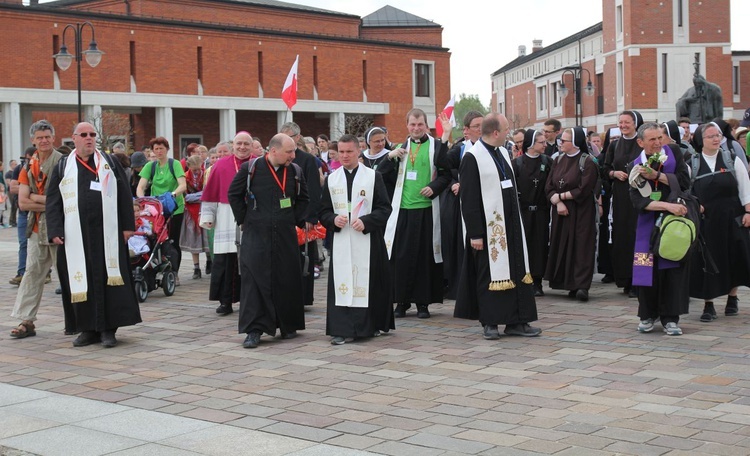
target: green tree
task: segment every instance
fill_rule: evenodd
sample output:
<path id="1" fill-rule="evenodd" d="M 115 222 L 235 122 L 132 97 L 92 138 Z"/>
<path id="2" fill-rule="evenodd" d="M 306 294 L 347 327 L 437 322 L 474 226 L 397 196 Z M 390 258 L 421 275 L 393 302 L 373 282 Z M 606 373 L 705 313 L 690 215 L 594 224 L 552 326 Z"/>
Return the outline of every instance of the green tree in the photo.
<path id="1" fill-rule="evenodd" d="M 454 110 L 454 115 L 456 122 L 456 126 L 453 131 L 452 137 L 454 141 L 462 137 L 463 137 L 463 118 L 466 113 L 473 110 L 476 110 L 484 115 L 489 113 L 489 108 L 483 105 L 479 99 L 478 95 L 474 94 L 468 95 L 462 92 L 455 103 Z"/>

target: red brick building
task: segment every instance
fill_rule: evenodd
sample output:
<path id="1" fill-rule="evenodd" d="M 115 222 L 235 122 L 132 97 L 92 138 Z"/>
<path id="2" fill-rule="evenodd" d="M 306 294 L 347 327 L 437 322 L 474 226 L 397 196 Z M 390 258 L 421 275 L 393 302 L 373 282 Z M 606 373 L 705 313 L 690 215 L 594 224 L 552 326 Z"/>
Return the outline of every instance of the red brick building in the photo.
<path id="1" fill-rule="evenodd" d="M 676 117 L 675 102 L 693 85 L 694 63 L 698 60 L 700 73 L 709 81 L 719 85 L 723 95 L 724 118 L 741 118 L 745 109 L 750 106 L 750 81 L 740 75 L 750 75 L 750 56 L 748 52 L 732 52 L 730 38 L 730 1 L 671 0 L 659 2 L 647 0 L 602 0 L 603 21 L 547 47 L 537 42 L 529 55 L 522 55 L 492 73 L 492 109 L 505 113 L 516 127 L 540 127 L 548 118 L 557 118 L 567 127 L 582 125 L 592 130 L 601 131 L 617 123 L 617 113 L 626 109 L 638 109 L 646 120 L 666 121 Z M 580 108 L 576 109 L 575 76 L 580 76 Z M 562 99 L 560 90 L 563 83 L 570 95 Z M 590 96 L 585 89 L 590 80 L 593 86 Z"/>
<path id="2" fill-rule="evenodd" d="M 132 148 L 139 149 L 153 136 L 166 136 L 177 150 L 179 144 L 195 141 L 211 146 L 222 140 L 231 139 L 237 130 L 248 130 L 265 144 L 289 116 L 280 96 L 284 81 L 297 55 L 299 55 L 298 103 L 291 114 L 306 136 L 325 133 L 335 138 L 344 133 L 347 117 L 362 116 L 388 128 L 394 141 L 406 135 L 404 114 L 415 105 L 427 111 L 431 126 L 445 99 L 451 98 L 449 78 L 435 78 L 435 74 L 449 74 L 450 52 L 442 46 L 442 26 L 389 6 L 363 17 L 271 0 L 67 0 L 24 6 L 21 0 L 0 0 L 0 48 L 7 61 L 0 69 L 0 105 L 2 128 L 2 151 L 6 160 L 19 155 L 28 142 L 27 128 L 36 118 L 49 118 L 57 128 L 57 143 L 67 140 L 77 119 L 77 78 L 75 64 L 63 72 L 52 59 L 64 41 L 70 53 L 75 53 L 74 36 L 65 26 L 85 21 L 93 23 L 98 48 L 106 53 L 95 69 L 81 62 L 83 118 L 126 129 L 126 133 L 104 132 L 110 136 L 124 136 Z M 92 39 L 90 27 L 82 28 L 83 50 Z"/>

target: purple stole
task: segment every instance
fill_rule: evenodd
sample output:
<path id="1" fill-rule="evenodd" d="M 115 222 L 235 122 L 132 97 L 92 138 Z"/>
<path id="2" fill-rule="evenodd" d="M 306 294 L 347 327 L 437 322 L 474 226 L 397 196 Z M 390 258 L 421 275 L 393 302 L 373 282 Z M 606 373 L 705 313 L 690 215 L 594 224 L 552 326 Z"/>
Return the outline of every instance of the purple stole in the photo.
<path id="1" fill-rule="evenodd" d="M 650 248 L 650 241 L 658 213 L 644 210 L 639 213 L 636 230 L 636 235 L 633 264 L 633 277 L 632 284 L 635 286 L 653 286 L 653 279 L 654 256 Z M 668 158 L 662 167 L 661 172 L 673 174 L 676 169 L 676 161 L 670 147 L 664 145 L 662 149 L 665 152 Z M 658 269 L 666 269 L 678 267 L 680 263 L 658 258 Z M 632 164 L 634 166 L 640 164 L 647 167 L 647 160 L 644 164 L 643 157 L 643 153 L 636 158 Z M 652 186 L 652 191 L 654 186 L 654 181 L 648 180 L 647 183 Z M 680 189 L 671 189 L 669 190 L 679 192 Z"/>

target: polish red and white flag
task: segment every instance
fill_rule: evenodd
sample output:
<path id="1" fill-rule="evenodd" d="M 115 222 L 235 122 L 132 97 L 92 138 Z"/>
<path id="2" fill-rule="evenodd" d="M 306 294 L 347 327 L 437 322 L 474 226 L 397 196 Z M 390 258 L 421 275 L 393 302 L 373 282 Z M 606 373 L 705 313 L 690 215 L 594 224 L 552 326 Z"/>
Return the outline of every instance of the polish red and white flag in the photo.
<path id="1" fill-rule="evenodd" d="M 454 95 L 446 105 L 442 112 L 449 118 L 452 126 L 455 127 L 456 125 L 454 113 L 455 97 Z M 443 132 L 443 128 L 441 123 L 438 118 L 435 124 L 436 136 L 438 138 L 442 137 Z"/>
<path id="2" fill-rule="evenodd" d="M 281 97 L 285 104 L 287 105 L 290 111 L 297 102 L 297 78 L 299 55 L 297 55 L 294 63 L 285 81 Z"/>

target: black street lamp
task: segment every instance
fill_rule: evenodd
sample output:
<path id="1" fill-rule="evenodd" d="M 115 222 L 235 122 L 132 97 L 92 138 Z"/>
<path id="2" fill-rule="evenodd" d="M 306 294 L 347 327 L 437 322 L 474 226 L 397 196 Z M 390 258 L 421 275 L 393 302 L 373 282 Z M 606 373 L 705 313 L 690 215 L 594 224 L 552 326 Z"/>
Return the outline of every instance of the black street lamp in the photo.
<path id="1" fill-rule="evenodd" d="M 576 126 L 581 126 L 582 120 L 581 78 L 583 70 L 588 74 L 588 81 L 584 90 L 587 96 L 591 96 L 594 94 L 595 88 L 591 80 L 591 74 L 588 70 L 580 66 L 576 67 L 565 69 L 561 77 L 561 82 L 559 90 L 560 95 L 564 98 L 570 93 L 564 82 L 565 73 L 570 73 L 574 78 L 575 84 L 574 88 L 575 96 L 575 110 Z"/>
<path id="2" fill-rule="evenodd" d="M 86 21 L 82 23 L 70 24 L 65 26 L 62 35 L 62 43 L 59 53 L 53 56 L 58 67 L 63 71 L 67 70 L 71 65 L 74 58 L 77 63 L 77 83 L 78 105 L 78 119 L 79 123 L 83 121 L 82 116 L 81 87 L 81 63 L 82 57 L 85 57 L 86 61 L 92 68 L 97 66 L 100 62 L 104 52 L 99 50 L 96 43 L 94 26 L 90 22 Z M 91 31 L 92 38 L 88 50 L 82 51 L 82 31 L 87 24 Z M 72 29 L 74 34 L 75 55 L 70 54 L 65 43 L 65 35 L 68 29 Z"/>

